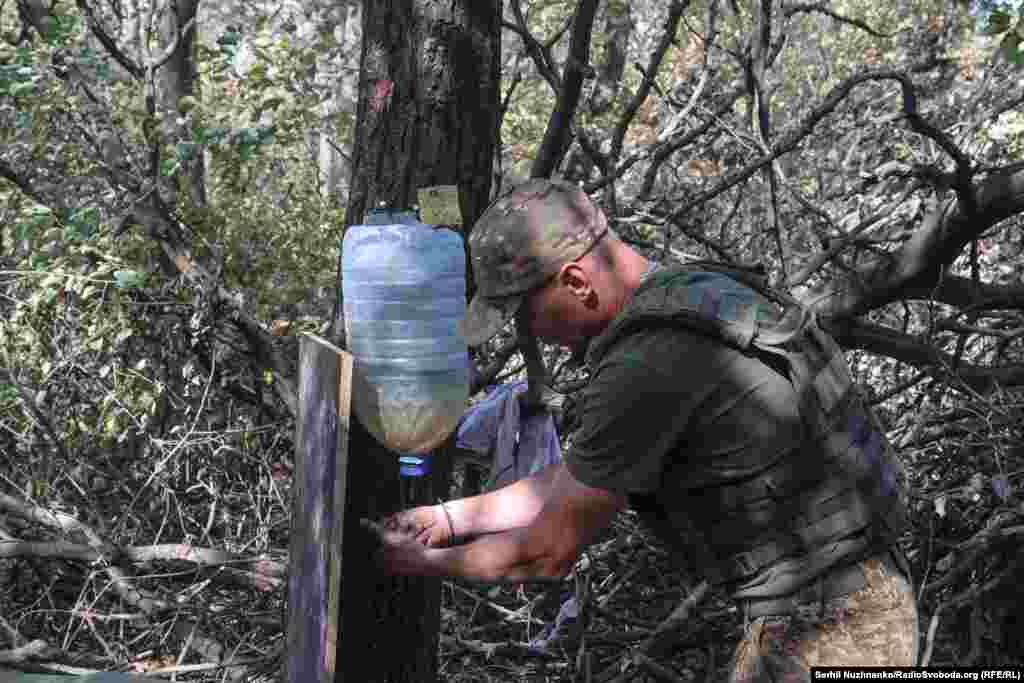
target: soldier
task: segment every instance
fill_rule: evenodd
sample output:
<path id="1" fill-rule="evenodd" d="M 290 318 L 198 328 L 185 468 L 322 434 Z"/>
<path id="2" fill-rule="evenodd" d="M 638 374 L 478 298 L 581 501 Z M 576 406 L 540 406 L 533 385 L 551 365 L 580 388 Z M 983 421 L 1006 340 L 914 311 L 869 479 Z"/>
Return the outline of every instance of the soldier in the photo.
<path id="1" fill-rule="evenodd" d="M 691 556 L 708 580 L 739 601 L 746 629 L 734 657 L 733 681 L 809 681 L 811 666 L 913 666 L 917 658 L 917 614 L 908 568 L 896 542 L 906 524 L 905 479 L 892 450 L 850 378 L 843 355 L 804 306 L 771 290 L 754 273 L 703 262 L 660 268 L 614 236 L 603 214 L 577 187 L 534 179 L 498 199 L 480 217 L 470 239 L 471 262 L 478 289 L 462 324 L 469 345 L 482 345 L 512 319 L 531 335 L 585 354 L 592 377 L 583 392 L 580 428 L 562 463 L 501 489 L 481 495 L 403 511 L 377 524 L 366 522 L 383 540 L 378 560 L 388 573 L 475 578 L 487 582 L 555 581 L 570 572 L 579 554 L 626 505 L 633 507 L 662 539 Z"/>

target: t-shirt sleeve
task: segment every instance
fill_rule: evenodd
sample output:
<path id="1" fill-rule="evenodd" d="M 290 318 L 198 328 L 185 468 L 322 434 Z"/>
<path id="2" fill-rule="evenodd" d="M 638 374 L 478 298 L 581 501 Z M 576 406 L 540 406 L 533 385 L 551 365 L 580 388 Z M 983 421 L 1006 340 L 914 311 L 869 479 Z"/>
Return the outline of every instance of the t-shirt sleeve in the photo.
<path id="1" fill-rule="evenodd" d="M 697 407 L 711 388 L 706 384 L 688 382 L 679 368 L 686 367 L 689 335 L 667 329 L 633 334 L 614 346 L 592 372 L 591 380 L 583 391 L 581 425 L 564 457 L 567 467 L 575 478 L 586 485 L 626 495 L 651 493 L 658 489 L 668 457 L 678 446 Z"/>

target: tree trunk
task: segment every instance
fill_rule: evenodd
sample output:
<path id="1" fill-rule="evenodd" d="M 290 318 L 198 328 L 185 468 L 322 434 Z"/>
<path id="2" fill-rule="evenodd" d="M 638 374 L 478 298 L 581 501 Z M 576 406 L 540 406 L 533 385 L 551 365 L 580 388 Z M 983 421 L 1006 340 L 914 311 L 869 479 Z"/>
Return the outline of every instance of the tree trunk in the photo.
<path id="1" fill-rule="evenodd" d="M 457 183 L 465 224 L 469 226 L 488 204 L 491 183 L 490 172 L 498 124 L 499 35 L 500 3 L 493 2 L 415 0 L 411 3 L 377 2 L 363 7 L 363 42 L 351 188 L 347 224 L 359 223 L 368 208 L 381 201 L 397 209 L 414 205 L 418 187 Z"/>
<path id="2" fill-rule="evenodd" d="M 382 2 L 363 4 L 363 41 L 356 126 L 353 137 L 353 170 L 346 221 L 349 226 L 363 221 L 367 209 L 382 203 L 397 210 L 414 206 L 418 188 L 439 185 L 458 185 L 464 236 L 488 203 L 499 107 L 500 2 L 465 0 L 444 3 L 428 0 L 415 0 L 410 3 Z M 378 444 L 353 420 L 349 480 L 354 484 L 347 502 L 341 599 L 342 631 L 339 643 L 339 676 L 343 668 L 351 672 L 351 680 L 425 683 L 436 679 L 440 601 L 440 580 L 381 577 L 372 562 L 374 539 L 356 526 L 359 517 L 378 518 L 406 506 L 431 502 L 449 494 L 452 440 L 433 454 L 433 469 L 418 491 L 407 491 L 402 502 L 397 473 L 397 455 Z M 335 322 L 335 337 L 342 330 L 340 301 Z"/>
<path id="3" fill-rule="evenodd" d="M 164 139 L 176 141 L 190 139 L 190 133 L 177 123 L 179 116 L 179 103 L 182 97 L 196 95 L 197 74 L 194 57 L 195 38 L 198 28 L 194 22 L 197 18 L 198 0 L 177 0 L 162 11 L 159 24 L 162 50 L 178 42 L 168 61 L 158 71 L 159 83 L 157 87 L 158 106 L 163 115 L 161 129 Z M 200 153 L 193 157 L 183 161 L 183 168 L 180 177 L 187 179 L 191 199 L 194 207 L 206 207 L 205 161 Z"/>

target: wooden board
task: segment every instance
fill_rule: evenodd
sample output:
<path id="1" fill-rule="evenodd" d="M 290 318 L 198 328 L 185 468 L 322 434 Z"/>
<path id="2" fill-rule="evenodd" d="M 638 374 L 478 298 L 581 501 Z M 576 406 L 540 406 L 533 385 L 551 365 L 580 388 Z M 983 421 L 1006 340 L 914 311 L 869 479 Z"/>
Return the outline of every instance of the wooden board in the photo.
<path id="1" fill-rule="evenodd" d="M 339 602 L 341 583 L 342 551 L 351 403 L 352 355 L 315 335 L 307 334 L 300 339 L 298 405 L 292 516 L 293 525 L 289 565 L 287 644 L 284 666 L 284 680 L 288 683 L 334 683 L 337 666 L 337 647 L 340 623 Z"/>

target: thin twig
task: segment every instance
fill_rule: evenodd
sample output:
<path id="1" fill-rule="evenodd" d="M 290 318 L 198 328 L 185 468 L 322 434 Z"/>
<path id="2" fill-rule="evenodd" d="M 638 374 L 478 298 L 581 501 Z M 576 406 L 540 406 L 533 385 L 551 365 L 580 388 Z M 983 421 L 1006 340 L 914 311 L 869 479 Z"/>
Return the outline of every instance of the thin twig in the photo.
<path id="1" fill-rule="evenodd" d="M 528 616 L 524 616 L 521 610 L 511 610 L 495 603 L 494 602 L 460 586 L 451 582 L 445 582 L 446 586 L 469 597 L 474 600 L 479 604 L 484 604 L 503 615 L 507 621 L 520 622 L 527 622 L 543 626 L 546 625 L 544 621 Z"/>
<path id="2" fill-rule="evenodd" d="M 920 661 L 919 667 L 927 667 L 930 663 L 933 651 L 935 636 L 940 622 L 941 606 L 936 611 L 931 618 L 926 640 L 926 646 Z"/>

